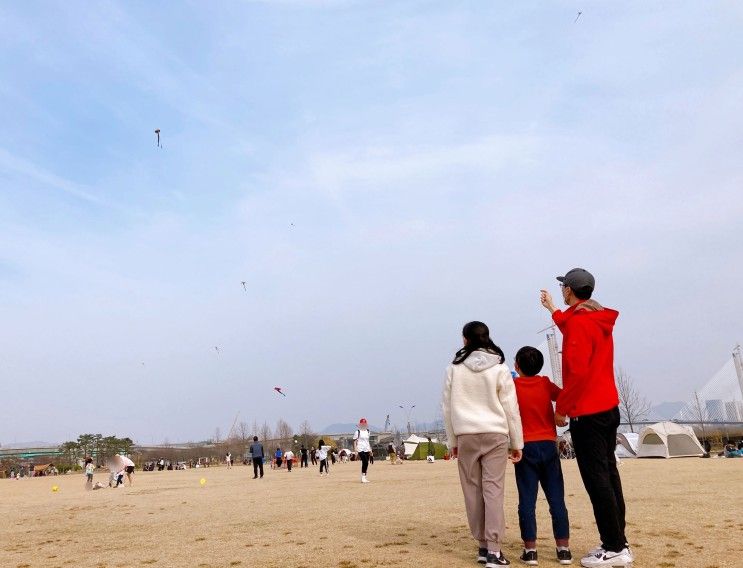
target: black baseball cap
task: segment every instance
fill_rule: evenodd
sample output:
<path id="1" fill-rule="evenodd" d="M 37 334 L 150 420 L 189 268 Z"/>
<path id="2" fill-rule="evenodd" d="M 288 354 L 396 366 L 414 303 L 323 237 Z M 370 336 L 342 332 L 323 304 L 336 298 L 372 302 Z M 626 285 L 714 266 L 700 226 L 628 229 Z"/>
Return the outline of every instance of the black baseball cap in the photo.
<path id="1" fill-rule="evenodd" d="M 574 268 L 569 271 L 563 276 L 556 276 L 557 280 L 561 282 L 564 286 L 569 287 L 574 290 L 588 286 L 595 289 L 595 277 L 589 272 L 582 268 Z"/>

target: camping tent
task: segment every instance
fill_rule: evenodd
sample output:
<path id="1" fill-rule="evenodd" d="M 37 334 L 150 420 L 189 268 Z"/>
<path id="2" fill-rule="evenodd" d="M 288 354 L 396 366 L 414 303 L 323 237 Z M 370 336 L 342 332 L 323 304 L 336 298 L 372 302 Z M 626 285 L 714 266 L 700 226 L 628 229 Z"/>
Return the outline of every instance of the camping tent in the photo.
<path id="1" fill-rule="evenodd" d="M 426 460 L 428 455 L 429 447 L 428 441 L 427 440 L 418 444 L 415 451 L 407 458 L 413 460 Z M 445 444 L 434 442 L 432 442 L 435 459 L 443 459 L 448 452 L 448 448 Z"/>
<path id="2" fill-rule="evenodd" d="M 635 433 L 630 432 L 626 433 L 617 433 L 617 443 L 615 453 L 619 458 L 636 458 L 638 450 L 639 434 Z"/>
<path id="3" fill-rule="evenodd" d="M 640 432 L 637 457 L 659 457 L 663 458 L 680 457 L 699 457 L 705 453 L 691 427 L 670 422 L 660 422 L 646 427 Z"/>
<path id="4" fill-rule="evenodd" d="M 413 434 L 404 440 L 404 450 L 406 457 L 410 457 L 414 453 L 417 448 L 419 443 L 426 442 L 427 444 L 427 438 L 420 437 L 414 434 Z"/>

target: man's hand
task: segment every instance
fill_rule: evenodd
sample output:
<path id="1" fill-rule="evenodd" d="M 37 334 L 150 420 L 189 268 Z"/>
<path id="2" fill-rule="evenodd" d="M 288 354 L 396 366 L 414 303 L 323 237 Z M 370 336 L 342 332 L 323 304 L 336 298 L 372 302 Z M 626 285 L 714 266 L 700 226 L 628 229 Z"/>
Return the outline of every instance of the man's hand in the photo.
<path id="1" fill-rule="evenodd" d="M 556 426 L 562 427 L 567 425 L 568 424 L 566 416 L 558 413 L 556 411 L 555 416 L 555 422 Z"/>
<path id="2" fill-rule="evenodd" d="M 558 310 L 553 301 L 551 294 L 544 289 L 540 291 L 540 299 L 541 303 L 551 314 Z"/>
<path id="3" fill-rule="evenodd" d="M 511 451 L 510 449 L 510 454 L 509 458 L 513 463 L 517 463 L 518 462 L 522 459 L 522 450 L 520 450 L 512 449 Z"/>

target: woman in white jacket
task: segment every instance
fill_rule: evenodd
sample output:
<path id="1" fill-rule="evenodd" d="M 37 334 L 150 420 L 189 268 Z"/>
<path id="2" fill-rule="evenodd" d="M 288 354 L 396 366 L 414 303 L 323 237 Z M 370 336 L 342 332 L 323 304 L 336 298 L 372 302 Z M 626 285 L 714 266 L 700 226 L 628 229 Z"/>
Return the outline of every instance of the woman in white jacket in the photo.
<path id="1" fill-rule="evenodd" d="M 449 444 L 458 460 L 459 472 L 469 524 L 473 536 L 478 542 L 478 562 L 486 564 L 486 568 L 509 565 L 501 550 L 505 529 L 504 500 L 504 486 L 506 465 L 509 457 L 514 463 L 520 461 L 523 444 L 523 435 L 515 387 L 510 371 L 504 363 L 503 352 L 490 339 L 488 327 L 484 323 L 475 321 L 465 325 L 463 329 L 464 347 L 458 351 L 451 365 L 447 368 L 443 399 L 443 413 Z"/>

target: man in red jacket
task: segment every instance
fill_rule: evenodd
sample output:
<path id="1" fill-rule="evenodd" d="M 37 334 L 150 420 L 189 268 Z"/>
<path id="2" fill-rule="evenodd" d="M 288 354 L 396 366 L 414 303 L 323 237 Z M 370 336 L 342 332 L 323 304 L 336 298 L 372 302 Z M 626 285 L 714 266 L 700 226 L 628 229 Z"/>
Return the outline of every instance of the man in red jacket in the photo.
<path id="1" fill-rule="evenodd" d="M 565 426 L 570 417 L 570 432 L 581 476 L 592 503 L 595 518 L 602 544 L 582 558 L 581 565 L 587 568 L 602 567 L 619 567 L 631 565 L 634 561 L 625 536 L 625 505 L 615 455 L 617 429 L 620 421 L 618 406 L 619 400 L 614 378 L 613 345 L 612 331 L 619 312 L 604 307 L 590 299 L 595 286 L 595 279 L 587 270 L 576 268 L 559 278 L 564 303 L 570 307 L 563 312 L 556 307 L 547 291 L 541 290 L 541 304 L 551 312 L 553 320 L 563 335 L 562 369 L 563 373 L 563 390 L 556 402 L 555 421 L 558 426 Z"/>

